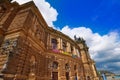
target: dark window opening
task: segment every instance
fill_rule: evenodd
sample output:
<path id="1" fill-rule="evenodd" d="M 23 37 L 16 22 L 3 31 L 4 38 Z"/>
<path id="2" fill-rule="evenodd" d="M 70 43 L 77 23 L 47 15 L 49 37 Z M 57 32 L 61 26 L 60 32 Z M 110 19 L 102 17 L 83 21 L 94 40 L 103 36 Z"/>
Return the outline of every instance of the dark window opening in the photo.
<path id="1" fill-rule="evenodd" d="M 73 47 L 71 45 L 71 53 L 73 53 Z"/>
<path id="2" fill-rule="evenodd" d="M 52 49 L 57 49 L 57 39 L 52 39 L 51 41 L 52 45 Z"/>
<path id="3" fill-rule="evenodd" d="M 76 65 L 74 65 L 74 70 L 76 70 Z"/>
<path id="4" fill-rule="evenodd" d="M 53 62 L 53 69 L 57 69 L 58 67 L 58 62 Z"/>
<path id="5" fill-rule="evenodd" d="M 66 47 L 67 47 L 65 42 L 64 41 L 62 45 L 63 49 L 64 53 L 66 51 Z"/>
<path id="6" fill-rule="evenodd" d="M 65 64 L 65 69 L 68 70 L 70 69 L 70 67 L 68 63 Z"/>
<path id="7" fill-rule="evenodd" d="M 66 72 L 66 80 L 69 80 L 69 72 Z"/>

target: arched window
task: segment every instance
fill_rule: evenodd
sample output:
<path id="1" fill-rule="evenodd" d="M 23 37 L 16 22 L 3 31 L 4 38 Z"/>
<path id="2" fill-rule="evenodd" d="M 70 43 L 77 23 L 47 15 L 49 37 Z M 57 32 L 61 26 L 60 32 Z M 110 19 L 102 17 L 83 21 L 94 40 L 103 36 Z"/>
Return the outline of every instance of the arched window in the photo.
<path id="1" fill-rule="evenodd" d="M 91 80 L 89 75 L 88 77 L 87 75 L 87 80 Z"/>
<path id="2" fill-rule="evenodd" d="M 54 70 L 55 69 L 58 69 L 58 62 L 54 61 L 52 66 Z"/>
<path id="3" fill-rule="evenodd" d="M 67 72 L 70 68 L 69 64 L 67 63 L 66 62 L 65 67 L 65 68 Z"/>

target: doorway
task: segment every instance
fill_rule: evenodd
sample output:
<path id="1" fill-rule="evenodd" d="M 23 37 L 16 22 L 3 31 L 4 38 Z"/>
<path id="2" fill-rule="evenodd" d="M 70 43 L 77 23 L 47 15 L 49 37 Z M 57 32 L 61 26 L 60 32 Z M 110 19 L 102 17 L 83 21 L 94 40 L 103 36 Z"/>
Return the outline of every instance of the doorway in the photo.
<path id="1" fill-rule="evenodd" d="M 58 72 L 52 72 L 52 80 L 58 80 Z"/>
<path id="2" fill-rule="evenodd" d="M 69 72 L 66 72 L 66 80 L 69 80 Z"/>

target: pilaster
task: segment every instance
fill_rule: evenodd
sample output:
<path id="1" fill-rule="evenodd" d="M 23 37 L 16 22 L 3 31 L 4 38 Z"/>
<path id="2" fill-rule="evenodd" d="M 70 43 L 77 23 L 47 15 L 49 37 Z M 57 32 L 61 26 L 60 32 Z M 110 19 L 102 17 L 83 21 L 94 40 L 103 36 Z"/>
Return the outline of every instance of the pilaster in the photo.
<path id="1" fill-rule="evenodd" d="M 65 67 L 64 60 L 61 60 L 60 64 L 59 62 L 59 66 L 58 77 L 59 75 L 58 80 L 66 80 L 65 69 Z"/>
<path id="2" fill-rule="evenodd" d="M 67 42 L 67 48 L 66 52 L 70 52 L 70 48 L 71 50 L 70 45 L 70 44 L 71 43 Z"/>
<path id="3" fill-rule="evenodd" d="M 58 47 L 57 45 L 58 49 L 61 49 L 61 38 L 56 39 L 58 40 Z"/>

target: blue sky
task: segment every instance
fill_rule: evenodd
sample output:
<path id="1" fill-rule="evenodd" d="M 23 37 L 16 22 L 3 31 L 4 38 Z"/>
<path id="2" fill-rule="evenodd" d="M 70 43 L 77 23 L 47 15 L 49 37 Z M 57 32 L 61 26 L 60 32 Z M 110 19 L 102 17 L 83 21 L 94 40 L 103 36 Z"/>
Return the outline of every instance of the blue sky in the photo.
<path id="1" fill-rule="evenodd" d="M 83 37 L 86 41 L 87 44 L 89 48 L 89 52 L 91 57 L 96 61 L 96 65 L 98 70 L 106 70 L 111 71 L 115 73 L 119 73 L 120 74 L 120 33 L 120 0 L 33 0 L 43 16 L 45 20 L 49 26 L 62 32 L 67 35 L 73 39 L 75 34 L 78 37 Z M 12 0 L 20 3 L 18 4 L 22 4 L 32 0 Z"/>
<path id="2" fill-rule="evenodd" d="M 55 26 L 60 28 L 61 30 L 62 28 L 62 32 L 70 36 L 76 32 L 78 31 L 78 35 L 84 37 L 87 41 L 87 43 L 90 48 L 90 52 L 93 58 L 96 62 L 97 69 L 104 70 L 106 70 L 105 69 L 116 73 L 120 73 L 120 59 L 116 56 L 119 56 L 120 54 L 120 48 L 117 47 L 120 47 L 119 36 L 120 38 L 120 0 L 45 0 L 48 2 L 56 9 L 59 14 L 58 13 L 57 19 L 54 23 Z M 91 31 L 91 35 L 87 35 L 90 33 L 87 33 L 89 31 L 81 30 L 80 29 L 80 27 L 87 29 L 87 28 L 91 30 Z M 94 38 L 90 38 L 96 35 L 94 34 L 98 34 L 98 36 Z M 79 31 L 83 32 L 81 34 Z M 101 37 L 101 39 L 99 38 L 97 37 Z M 100 40 L 98 42 L 97 39 Z M 108 40 L 112 40 L 111 42 Z M 73 29 L 78 28 L 75 30 Z M 96 39 L 96 40 L 94 40 L 92 39 Z M 116 34 L 111 34 L 114 33 Z M 86 33 L 84 33 L 85 31 Z M 85 34 L 82 34 L 83 33 Z M 112 47 L 109 47 L 110 46 Z"/>
<path id="3" fill-rule="evenodd" d="M 101 34 L 102 35 L 103 35 L 111 31 L 116 30 L 120 31 L 120 27 L 119 29 L 120 23 L 120 0 L 45 0 L 47 1 L 56 9 L 59 14 L 57 19 L 58 20 L 54 22 L 54 24 L 56 27 L 60 27 L 61 28 L 67 24 L 68 25 L 72 28 L 76 27 L 77 26 L 85 26 L 90 28 L 95 32 L 97 32 Z"/>

